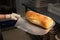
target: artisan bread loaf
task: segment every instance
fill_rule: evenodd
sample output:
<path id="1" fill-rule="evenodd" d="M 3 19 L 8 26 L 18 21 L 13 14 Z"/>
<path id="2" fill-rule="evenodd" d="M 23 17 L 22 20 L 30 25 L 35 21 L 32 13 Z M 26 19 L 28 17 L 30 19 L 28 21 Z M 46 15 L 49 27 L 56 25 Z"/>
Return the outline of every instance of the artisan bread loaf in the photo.
<path id="1" fill-rule="evenodd" d="M 38 13 L 37 13 L 33 11 L 27 11 L 25 14 L 25 18 L 32 23 L 40 26 L 47 29 L 48 28 L 52 27 L 54 24 L 54 23 L 53 19 L 45 15 Z"/>

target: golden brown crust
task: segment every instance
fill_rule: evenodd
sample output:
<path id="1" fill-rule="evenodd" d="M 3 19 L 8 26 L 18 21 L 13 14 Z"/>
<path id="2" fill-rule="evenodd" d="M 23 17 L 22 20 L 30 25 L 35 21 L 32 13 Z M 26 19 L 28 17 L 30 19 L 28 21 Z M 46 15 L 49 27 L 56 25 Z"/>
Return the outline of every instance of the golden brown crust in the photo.
<path id="1" fill-rule="evenodd" d="M 34 24 L 38 25 L 44 28 L 50 28 L 52 26 L 53 22 L 53 20 L 49 17 L 38 13 L 31 11 L 27 11 L 29 12 L 26 12 L 25 16 L 27 20 L 28 20 Z"/>

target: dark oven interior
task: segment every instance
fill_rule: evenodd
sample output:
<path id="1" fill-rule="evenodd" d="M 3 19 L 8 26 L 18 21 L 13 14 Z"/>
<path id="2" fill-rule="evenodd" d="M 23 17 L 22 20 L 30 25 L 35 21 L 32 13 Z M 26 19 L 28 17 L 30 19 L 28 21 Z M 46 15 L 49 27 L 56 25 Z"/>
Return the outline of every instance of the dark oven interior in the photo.
<path id="1" fill-rule="evenodd" d="M 15 5 L 15 0 L 0 0 L 0 14 L 9 14 L 13 12 L 16 12 L 16 5 L 15 7 L 16 3 Z"/>

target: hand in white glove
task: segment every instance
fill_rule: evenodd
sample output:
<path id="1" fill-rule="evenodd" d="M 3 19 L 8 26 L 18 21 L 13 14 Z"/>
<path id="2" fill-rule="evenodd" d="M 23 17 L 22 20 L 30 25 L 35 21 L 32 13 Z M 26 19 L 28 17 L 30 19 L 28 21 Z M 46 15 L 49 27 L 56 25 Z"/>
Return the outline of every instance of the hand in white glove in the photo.
<path id="1" fill-rule="evenodd" d="M 15 13 L 11 13 L 13 14 L 8 14 L 6 15 L 6 19 L 16 20 L 20 18 L 20 15 L 19 15 Z"/>

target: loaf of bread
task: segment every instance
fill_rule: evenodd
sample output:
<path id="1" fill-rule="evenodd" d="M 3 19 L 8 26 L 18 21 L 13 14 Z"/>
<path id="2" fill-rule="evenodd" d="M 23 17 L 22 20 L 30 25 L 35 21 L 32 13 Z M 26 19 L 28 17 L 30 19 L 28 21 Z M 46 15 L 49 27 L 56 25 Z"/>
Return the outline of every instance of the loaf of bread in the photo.
<path id="1" fill-rule="evenodd" d="M 32 23 L 40 26 L 47 29 L 47 28 L 51 28 L 54 24 L 54 23 L 53 19 L 45 15 L 38 13 L 37 13 L 33 11 L 27 11 L 25 15 L 25 18 Z"/>

